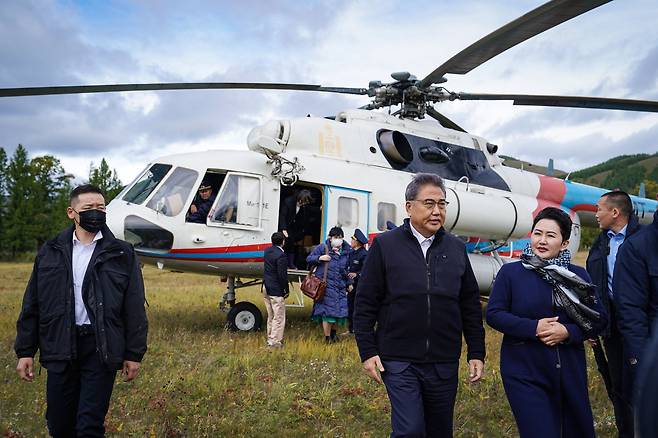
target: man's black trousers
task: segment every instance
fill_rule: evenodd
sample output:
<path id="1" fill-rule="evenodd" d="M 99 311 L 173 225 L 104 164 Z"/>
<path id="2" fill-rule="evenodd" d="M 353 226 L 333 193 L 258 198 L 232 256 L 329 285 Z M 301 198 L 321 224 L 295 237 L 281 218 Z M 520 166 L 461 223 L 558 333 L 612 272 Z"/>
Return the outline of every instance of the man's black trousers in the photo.
<path id="1" fill-rule="evenodd" d="M 458 363 L 441 364 L 437 363 L 414 363 L 394 361 L 382 361 L 385 370 L 382 375 L 391 404 L 391 423 L 392 429 L 391 438 L 401 437 L 434 438 L 452 438 L 454 404 L 457 390 L 458 374 Z"/>
<path id="2" fill-rule="evenodd" d="M 47 364 L 48 371 L 47 382 L 47 407 L 46 416 L 49 432 L 54 438 L 83 437 L 104 437 L 104 424 L 105 417 L 108 410 L 114 382 L 116 375 L 116 370 L 109 370 L 101 363 L 96 348 L 95 336 L 91 330 L 85 331 L 79 330 L 77 336 L 77 359 L 71 362 L 54 362 Z"/>
<path id="3" fill-rule="evenodd" d="M 631 388 L 632 384 L 631 370 L 624 360 L 623 349 L 623 342 L 622 337 L 616 325 L 616 317 L 611 322 L 611 333 L 609 337 L 603 338 L 603 344 L 608 362 L 613 393 L 611 399 L 614 409 L 616 424 L 620 438 L 632 438 L 634 435 L 634 425 Z"/>

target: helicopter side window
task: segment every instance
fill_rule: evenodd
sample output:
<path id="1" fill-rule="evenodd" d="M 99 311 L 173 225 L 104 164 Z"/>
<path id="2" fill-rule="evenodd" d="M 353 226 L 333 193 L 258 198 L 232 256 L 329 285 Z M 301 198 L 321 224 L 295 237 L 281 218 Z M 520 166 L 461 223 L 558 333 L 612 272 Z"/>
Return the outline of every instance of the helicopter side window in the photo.
<path id="1" fill-rule="evenodd" d="M 136 204 L 141 204 L 151 193 L 160 182 L 161 182 L 172 167 L 171 165 L 157 163 L 151 166 L 150 169 L 145 172 L 122 198 L 125 201 Z"/>
<path id="2" fill-rule="evenodd" d="M 378 230 L 383 231 L 387 230 L 387 221 L 394 223 L 396 222 L 396 208 L 395 204 L 383 202 L 379 202 L 377 205 L 377 226 Z"/>
<path id="3" fill-rule="evenodd" d="M 356 227 L 358 224 L 358 219 L 359 215 L 358 208 L 358 202 L 356 199 L 348 197 L 342 197 L 342 196 L 338 198 L 338 211 L 337 216 L 338 226 L 345 227 Z"/>
<path id="4" fill-rule="evenodd" d="M 146 205 L 147 207 L 152 209 L 167 216 L 176 216 L 182 211 L 198 176 L 196 171 L 178 166 L 171 174 Z"/>
<path id="5" fill-rule="evenodd" d="M 212 222 L 223 224 L 229 224 L 258 227 L 260 223 L 261 193 L 261 184 L 259 178 L 244 175 L 234 174 L 229 174 L 225 180 L 218 200 L 214 210 L 211 214 Z"/>

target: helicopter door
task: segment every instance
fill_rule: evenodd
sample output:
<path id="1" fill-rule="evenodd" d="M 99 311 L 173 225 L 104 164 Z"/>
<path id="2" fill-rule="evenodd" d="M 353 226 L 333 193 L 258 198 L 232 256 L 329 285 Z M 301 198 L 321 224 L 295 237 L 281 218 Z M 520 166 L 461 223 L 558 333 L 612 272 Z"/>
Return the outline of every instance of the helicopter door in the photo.
<path id="1" fill-rule="evenodd" d="M 370 193 L 368 192 L 331 186 L 325 186 L 325 209 L 323 239 L 327 238 L 330 229 L 335 226 L 341 227 L 348 242 L 357 227 L 367 236 L 368 232 L 369 210 L 369 201 Z"/>

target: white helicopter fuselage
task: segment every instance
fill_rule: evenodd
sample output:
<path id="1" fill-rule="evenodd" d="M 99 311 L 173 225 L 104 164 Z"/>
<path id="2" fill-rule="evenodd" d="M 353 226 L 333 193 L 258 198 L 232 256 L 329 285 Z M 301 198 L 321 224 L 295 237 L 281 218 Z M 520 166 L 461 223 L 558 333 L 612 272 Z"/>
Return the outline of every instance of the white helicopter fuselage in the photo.
<path id="1" fill-rule="evenodd" d="M 349 238 L 357 227 L 371 238 L 386 229 L 386 221 L 400 224 L 406 216 L 404 190 L 413 176 L 412 171 L 393 168 L 409 164 L 408 155 L 398 144 L 383 144 L 385 138 L 411 142 L 429 140 L 453 155 L 450 172 L 444 175 L 448 203 L 445 228 L 466 241 L 481 290 L 488 291 L 504 257 L 516 256 L 525 246 L 534 215 L 544 207 L 552 205 L 569 212 L 574 222 L 569 248 L 578 250 L 581 218 L 591 224 L 596 201 L 605 190 L 503 166 L 494 149 L 482 138 L 427 122 L 401 119 L 372 111 L 353 110 L 338 114 L 335 120 L 311 117 L 269 123 L 253 130 L 249 136 L 249 150 L 214 150 L 174 155 L 157 159 L 108 206 L 108 224 L 117 236 L 133 242 L 142 260 L 165 269 L 257 278 L 263 275 L 263 249 L 269 246 L 271 234 L 279 229 L 279 214 L 286 185 L 291 184 L 314 188 L 321 196 L 322 223 L 319 233 L 323 242 L 331 226 L 341 226 Z M 194 201 L 197 187 L 210 174 L 223 180 L 205 224 L 186 222 L 186 214 Z M 131 202 L 125 198 L 152 170 L 157 163 L 167 172 L 140 202 Z M 633 197 L 641 221 L 648 222 L 657 202 Z M 217 216 L 228 198 L 237 212 L 231 221 Z M 494 187 L 470 180 L 469 171 L 496 179 Z M 420 165 L 441 170 L 440 165 L 416 157 L 419 148 L 412 144 L 414 158 Z M 461 164 L 455 162 L 461 152 L 478 159 L 464 162 L 464 174 L 460 175 Z M 381 133 L 399 133 L 392 137 Z"/>

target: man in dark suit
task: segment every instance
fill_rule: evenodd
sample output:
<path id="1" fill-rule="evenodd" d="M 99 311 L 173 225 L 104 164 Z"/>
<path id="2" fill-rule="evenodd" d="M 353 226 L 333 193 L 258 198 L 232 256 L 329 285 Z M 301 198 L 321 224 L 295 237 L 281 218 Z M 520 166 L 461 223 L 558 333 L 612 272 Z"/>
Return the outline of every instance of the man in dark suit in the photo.
<path id="1" fill-rule="evenodd" d="M 15 349 L 18 359 L 17 372 L 22 380 L 33 381 L 33 357 L 39 350 L 41 363 L 48 371 L 46 387 L 47 408 L 46 416 L 49 433 L 54 437 L 104 437 L 104 420 L 108 409 L 117 370 L 121 369 L 126 381 L 132 380 L 138 373 L 142 358 L 147 348 L 147 321 L 144 306 L 144 287 L 138 260 L 131 245 L 114 237 L 105 224 L 105 201 L 102 192 L 96 186 L 84 185 L 72 190 L 67 215 L 75 223 L 43 246 L 35 259 L 33 271 L 25 292 L 21 312 L 17 322 Z"/>
<path id="2" fill-rule="evenodd" d="M 625 243 L 626 239 L 637 233 L 642 228 L 634 213 L 631 199 L 627 193 L 620 191 L 612 191 L 601 196 L 597 203 L 597 211 L 596 216 L 601 232 L 590 249 L 586 264 L 586 268 L 596 287 L 598 295 L 609 317 L 609 321 L 601 335 L 606 357 L 600 354 L 596 356 L 599 369 L 608 371 L 604 378 L 608 385 L 609 397 L 612 401 L 619 438 L 631 438 L 634 434 L 632 400 L 624 395 L 631 380 L 629 367 L 623 359 L 623 339 L 618 324 L 621 314 L 615 303 L 615 294 L 613 290 L 613 279 L 620 249 Z M 594 348 L 601 348 L 595 344 Z"/>
<path id="3" fill-rule="evenodd" d="M 657 334 L 651 330 L 658 328 L 658 308 L 658 210 L 654 214 L 653 222 L 634 235 L 629 237 L 620 250 L 619 259 L 615 268 L 613 286 L 615 294 L 614 299 L 619 315 L 619 327 L 624 343 L 624 361 L 630 370 L 630 384 L 625 385 L 625 397 L 633 401 L 640 389 L 635 381 L 638 369 L 643 363 L 648 352 L 649 338 Z"/>
<path id="4" fill-rule="evenodd" d="M 415 174 L 405 191 L 406 211 L 410 217 L 401 226 L 376 236 L 361 274 L 355 305 L 354 326 L 357 344 L 366 374 L 378 382 L 384 383 L 391 403 L 392 437 L 451 437 L 462 337 L 466 340 L 470 382 L 477 382 L 482 376 L 485 353 L 484 332 L 478 285 L 463 242 L 443 229 L 447 204 L 443 180 L 435 174 Z"/>
<path id="5" fill-rule="evenodd" d="M 283 232 L 274 232 L 271 237 L 272 246 L 264 250 L 264 300 L 268 315 L 267 324 L 267 346 L 271 348 L 281 348 L 282 346 L 285 324 L 285 299 L 289 293 L 289 289 L 287 271 L 288 260 L 286 255 L 283 250 L 285 239 Z"/>

